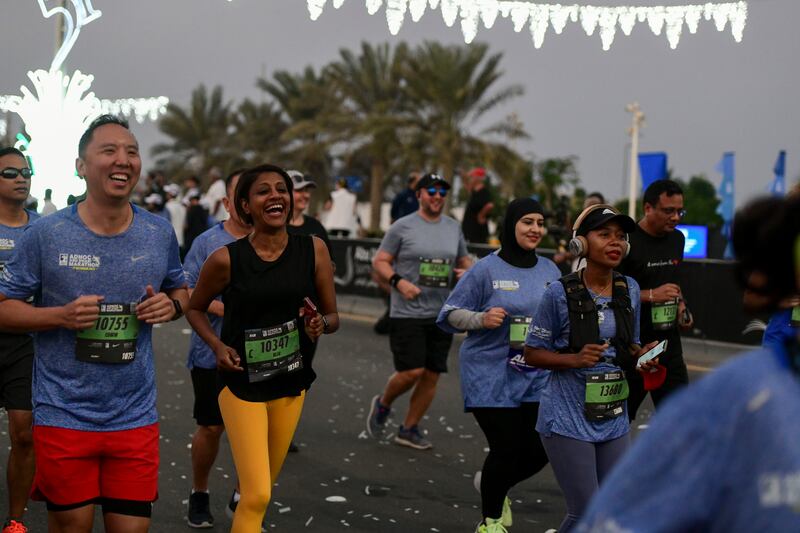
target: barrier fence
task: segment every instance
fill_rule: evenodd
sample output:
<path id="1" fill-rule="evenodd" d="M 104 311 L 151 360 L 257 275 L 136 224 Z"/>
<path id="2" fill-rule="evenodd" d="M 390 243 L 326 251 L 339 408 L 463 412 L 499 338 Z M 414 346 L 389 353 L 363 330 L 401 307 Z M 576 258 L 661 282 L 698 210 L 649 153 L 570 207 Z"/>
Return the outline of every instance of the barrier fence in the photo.
<path id="1" fill-rule="evenodd" d="M 688 260 L 683 263 L 680 273 L 680 283 L 684 297 L 694 317 L 694 331 L 684 334 L 689 337 L 743 344 L 756 344 L 760 343 L 766 316 L 754 317 L 746 314 L 742 308 L 742 292 L 734 278 L 734 262 L 717 260 Z M 372 277 L 372 260 L 378 249 L 380 239 L 349 239 L 331 238 L 332 258 L 336 265 L 335 279 L 337 292 L 379 298 L 383 294 Z M 468 245 L 468 251 L 478 259 L 493 252 L 496 248 L 486 245 Z M 554 250 L 541 249 L 537 251 L 542 256 L 553 258 Z"/>

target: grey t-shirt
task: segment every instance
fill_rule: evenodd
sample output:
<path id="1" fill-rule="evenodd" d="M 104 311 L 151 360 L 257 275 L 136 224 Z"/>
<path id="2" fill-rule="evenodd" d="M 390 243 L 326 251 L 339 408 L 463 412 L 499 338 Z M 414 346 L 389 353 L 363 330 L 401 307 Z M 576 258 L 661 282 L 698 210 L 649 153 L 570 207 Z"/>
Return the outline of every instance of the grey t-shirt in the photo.
<path id="1" fill-rule="evenodd" d="M 420 288 L 422 293 L 414 300 L 405 300 L 395 288 L 391 291 L 390 318 L 436 318 L 450 292 L 454 277 L 453 270 L 458 259 L 468 255 L 464 238 L 459 223 L 450 217 L 443 216 L 436 222 L 428 222 L 416 212 L 397 220 L 389 229 L 381 242 L 380 249 L 394 256 L 394 268 L 397 273 Z"/>

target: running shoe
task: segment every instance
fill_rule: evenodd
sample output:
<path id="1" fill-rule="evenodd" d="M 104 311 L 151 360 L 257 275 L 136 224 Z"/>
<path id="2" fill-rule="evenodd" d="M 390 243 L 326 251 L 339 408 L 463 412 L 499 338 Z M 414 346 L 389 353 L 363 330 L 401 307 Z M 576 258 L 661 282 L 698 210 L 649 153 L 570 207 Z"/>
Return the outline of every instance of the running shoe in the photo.
<path id="1" fill-rule="evenodd" d="M 30 530 L 20 521 L 8 519 L 5 523 L 1 533 L 26 533 Z"/>
<path id="2" fill-rule="evenodd" d="M 513 524 L 513 519 L 511 509 L 511 500 L 507 496 L 504 500 L 502 510 L 501 518 L 501 522 L 504 527 L 511 527 Z"/>
<path id="3" fill-rule="evenodd" d="M 420 450 L 427 450 L 433 447 L 432 443 L 422 435 L 417 425 L 415 425 L 407 429 L 402 426 L 400 426 L 398 433 L 394 440 L 395 443 L 405 446 Z"/>
<path id="4" fill-rule="evenodd" d="M 227 516 L 232 519 L 235 513 L 240 497 L 238 490 L 234 489 L 225 510 Z"/>
<path id="5" fill-rule="evenodd" d="M 485 520 L 479 523 L 474 533 L 508 533 L 507 529 L 503 525 L 501 522 L 501 519 L 496 519 L 486 518 Z"/>
<path id="6" fill-rule="evenodd" d="M 391 409 L 382 405 L 380 402 L 380 395 L 376 395 L 372 399 L 369 412 L 366 421 L 366 426 L 367 432 L 371 437 L 376 438 L 381 437 L 384 431 Z"/>
<path id="7" fill-rule="evenodd" d="M 214 527 L 214 519 L 210 511 L 210 500 L 209 493 L 205 492 L 194 492 L 190 494 L 187 518 L 188 526 L 192 528 L 205 529 Z"/>

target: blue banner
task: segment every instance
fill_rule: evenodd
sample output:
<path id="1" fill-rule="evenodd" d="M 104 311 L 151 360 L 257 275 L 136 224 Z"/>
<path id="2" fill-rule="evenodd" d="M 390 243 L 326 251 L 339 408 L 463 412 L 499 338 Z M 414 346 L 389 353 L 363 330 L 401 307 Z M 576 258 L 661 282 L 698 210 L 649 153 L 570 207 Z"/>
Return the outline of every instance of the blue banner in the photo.
<path id="1" fill-rule="evenodd" d="M 774 173 L 774 178 L 769 187 L 769 194 L 776 196 L 783 196 L 786 194 L 785 171 L 786 150 L 781 150 L 776 161 L 773 171 Z"/>
<path id="2" fill-rule="evenodd" d="M 731 232 L 732 224 L 735 212 L 735 152 L 726 152 L 716 167 L 716 171 L 722 174 L 722 180 L 719 187 L 718 192 L 721 202 L 717 209 L 717 213 L 722 217 L 723 223 L 722 234 L 728 241 L 723 257 L 726 259 L 733 259 L 733 253 L 731 243 Z"/>
<path id="3" fill-rule="evenodd" d="M 652 153 L 640 153 L 638 156 L 642 186 L 642 193 L 646 190 L 649 185 L 658 180 L 667 178 L 667 154 L 664 152 L 654 152 Z"/>

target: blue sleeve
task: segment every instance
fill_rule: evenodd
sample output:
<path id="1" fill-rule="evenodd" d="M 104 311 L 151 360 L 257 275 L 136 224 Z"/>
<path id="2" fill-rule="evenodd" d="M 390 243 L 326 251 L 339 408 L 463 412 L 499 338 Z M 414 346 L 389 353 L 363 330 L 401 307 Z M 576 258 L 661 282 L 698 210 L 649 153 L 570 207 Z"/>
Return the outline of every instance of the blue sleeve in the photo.
<path id="1" fill-rule="evenodd" d="M 206 239 L 198 237 L 193 242 L 187 254 L 184 259 L 184 274 L 189 288 L 194 288 L 199 278 L 199 274 L 206 256 L 204 243 Z"/>
<path id="2" fill-rule="evenodd" d="M 633 327 L 634 329 L 632 342 L 637 345 L 640 344 L 640 324 L 641 312 L 640 289 L 639 285 L 633 278 L 626 276 L 629 289 L 629 294 L 634 314 L 634 320 Z"/>
<path id="3" fill-rule="evenodd" d="M 464 309 L 477 312 L 483 311 L 486 303 L 485 287 L 486 287 L 483 262 L 479 261 L 462 276 L 442 307 L 437 318 L 437 324 L 439 328 L 449 333 L 458 333 L 462 332 L 449 324 L 447 318 L 450 312 L 456 309 Z"/>
<path id="4" fill-rule="evenodd" d="M 726 470 L 731 464 L 731 444 L 738 442 L 735 433 L 737 425 L 730 420 L 730 399 L 721 400 L 719 387 L 706 386 L 703 381 L 677 393 L 653 416 L 649 429 L 644 431 L 603 482 L 598 493 L 594 497 L 578 529 L 580 533 L 593 533 L 619 531 L 706 531 L 708 515 L 718 508 L 718 492 L 715 487 L 725 486 Z"/>
<path id="5" fill-rule="evenodd" d="M 186 287 L 186 279 L 184 275 L 184 270 L 180 260 L 179 247 L 174 231 L 170 231 L 169 236 L 170 241 L 168 253 L 167 274 L 161 285 L 161 290 L 168 290 Z"/>
<path id="6" fill-rule="evenodd" d="M 778 344 L 782 345 L 788 337 L 794 335 L 795 331 L 791 324 L 792 309 L 786 309 L 774 314 L 770 319 L 762 339 L 762 346 L 767 346 L 773 344 Z"/>
<path id="7" fill-rule="evenodd" d="M 396 223 L 389 227 L 380 244 L 379 249 L 389 253 L 392 257 L 397 258 L 402 242 L 402 230 L 405 228 L 396 222 Z"/>
<path id="8" fill-rule="evenodd" d="M 25 300 L 38 293 L 41 286 L 41 257 L 39 241 L 39 227 L 29 226 L 22 234 L 16 246 L 11 259 L 6 265 L 0 278 L 0 293 L 8 298 Z"/>
<path id="9" fill-rule="evenodd" d="M 560 322 L 558 308 L 558 295 L 557 291 L 563 291 L 561 283 L 552 283 L 546 290 L 540 302 L 529 329 L 525 344 L 533 348 L 555 351 L 555 340 L 560 333 Z"/>

